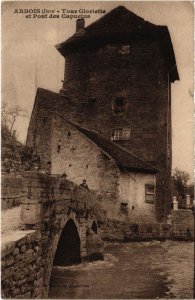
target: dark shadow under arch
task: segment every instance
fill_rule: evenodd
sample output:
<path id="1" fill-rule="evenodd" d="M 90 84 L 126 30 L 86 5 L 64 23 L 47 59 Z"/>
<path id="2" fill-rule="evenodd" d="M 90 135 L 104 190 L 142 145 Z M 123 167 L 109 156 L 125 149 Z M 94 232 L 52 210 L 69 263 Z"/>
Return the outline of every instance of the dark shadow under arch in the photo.
<path id="1" fill-rule="evenodd" d="M 97 235 L 97 224 L 94 222 L 93 221 L 91 228 Z"/>
<path id="2" fill-rule="evenodd" d="M 66 224 L 64 228 L 61 233 L 59 241 L 55 255 L 54 260 L 54 266 L 59 266 L 68 265 L 76 263 L 78 263 L 81 261 L 80 250 L 80 238 L 75 223 L 71 220 L 69 220 Z"/>

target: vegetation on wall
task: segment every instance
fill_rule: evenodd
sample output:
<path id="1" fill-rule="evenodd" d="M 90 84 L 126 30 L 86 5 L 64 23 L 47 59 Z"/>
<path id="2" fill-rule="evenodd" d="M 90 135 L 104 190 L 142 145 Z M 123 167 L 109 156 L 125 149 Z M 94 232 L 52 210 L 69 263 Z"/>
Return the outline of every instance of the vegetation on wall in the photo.
<path id="1" fill-rule="evenodd" d="M 191 199 L 195 198 L 194 197 L 194 184 L 188 184 L 189 180 L 190 180 L 190 176 L 188 172 L 187 172 L 177 168 L 173 170 L 173 172 L 171 180 L 172 192 L 172 196 L 176 196 L 179 203 L 179 206 L 182 206 L 182 201 L 185 197 L 188 193 L 189 194 Z"/>

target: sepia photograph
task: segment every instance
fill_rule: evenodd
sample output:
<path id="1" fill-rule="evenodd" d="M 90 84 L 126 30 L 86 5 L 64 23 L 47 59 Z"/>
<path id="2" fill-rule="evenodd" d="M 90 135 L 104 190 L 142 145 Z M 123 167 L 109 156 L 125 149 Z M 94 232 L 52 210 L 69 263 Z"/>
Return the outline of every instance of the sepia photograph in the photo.
<path id="1" fill-rule="evenodd" d="M 194 223 L 195 211 L 194 184 L 194 36 L 194 5 L 192 1 L 2 1 L 1 6 L 1 67 L 2 85 L 1 98 L 1 299 L 195 299 Z"/>

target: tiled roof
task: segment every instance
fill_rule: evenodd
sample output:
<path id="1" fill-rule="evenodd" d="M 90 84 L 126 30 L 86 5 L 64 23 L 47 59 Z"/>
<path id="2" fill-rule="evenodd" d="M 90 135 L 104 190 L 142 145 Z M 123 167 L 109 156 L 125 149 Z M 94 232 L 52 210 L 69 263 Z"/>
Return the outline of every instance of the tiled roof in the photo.
<path id="1" fill-rule="evenodd" d="M 40 96 L 44 103 L 44 109 L 61 118 L 64 122 L 68 122 L 71 124 L 100 148 L 115 160 L 120 167 L 128 169 L 132 171 L 152 173 L 157 173 L 158 170 L 143 160 L 137 157 L 137 156 L 121 147 L 102 135 L 95 131 L 89 130 L 78 125 L 71 121 L 66 119 L 54 110 L 52 109 L 54 102 L 52 102 L 57 100 L 57 104 L 60 99 L 59 94 L 43 89 L 39 88 L 37 92 L 39 96 Z"/>
<path id="2" fill-rule="evenodd" d="M 118 6 L 102 17 L 88 26 L 84 28 L 84 30 L 81 34 L 76 33 L 65 41 L 57 45 L 56 46 L 57 50 L 64 56 L 70 52 L 77 51 L 86 47 L 91 47 L 96 48 L 101 47 L 106 44 L 113 43 L 131 42 L 134 39 L 138 40 L 143 39 L 150 39 L 158 40 L 160 43 L 162 52 L 163 52 L 167 61 L 167 69 L 168 73 L 172 68 L 170 79 L 173 81 L 179 79 L 173 48 L 169 32 L 167 26 L 159 26 L 146 21 L 132 12 L 128 10 L 122 6 Z"/>
<path id="3" fill-rule="evenodd" d="M 151 173 L 156 173 L 159 171 L 143 160 L 139 158 L 131 152 L 127 151 L 110 140 L 97 132 L 86 129 L 70 122 L 73 125 L 82 133 L 93 142 L 100 148 L 115 160 L 116 162 L 120 167 L 128 169 L 132 171 Z"/>

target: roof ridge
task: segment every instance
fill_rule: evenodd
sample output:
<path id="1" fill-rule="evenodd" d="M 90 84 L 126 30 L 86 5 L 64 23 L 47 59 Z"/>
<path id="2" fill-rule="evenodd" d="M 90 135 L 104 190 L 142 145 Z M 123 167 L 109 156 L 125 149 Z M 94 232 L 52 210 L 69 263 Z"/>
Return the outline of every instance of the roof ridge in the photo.
<path id="1" fill-rule="evenodd" d="M 69 120 L 63 117 L 59 114 L 51 111 L 47 111 L 54 115 L 58 116 L 63 122 L 67 122 L 72 125 L 88 138 L 91 141 L 103 151 L 106 153 L 115 160 L 117 164 L 124 168 L 130 169 L 141 170 L 149 171 L 154 173 L 158 172 L 158 170 L 146 162 L 142 159 L 138 157 L 132 153 L 114 143 L 106 137 L 94 130 L 90 130 L 82 127 L 72 121 Z M 120 162 L 120 157 L 116 158 L 116 152 L 114 156 L 113 153 L 109 153 L 108 149 L 104 149 L 104 147 L 100 144 L 102 143 L 98 144 L 91 136 L 86 135 L 89 134 L 95 134 L 98 138 L 99 136 L 102 141 L 106 141 L 108 144 L 109 145 L 113 145 L 115 150 L 119 149 L 124 153 L 134 158 L 143 164 L 145 167 L 141 166 L 143 167 L 138 166 L 132 167 L 125 166 L 123 165 L 125 164 Z"/>
<path id="2" fill-rule="evenodd" d="M 92 23 L 85 27 L 81 34 L 73 34 L 64 41 L 57 44 L 55 46 L 62 56 L 66 57 L 70 53 L 74 53 L 88 49 L 92 51 L 96 50 L 109 44 L 119 44 L 123 43 L 127 44 L 139 40 L 157 41 L 158 42 L 166 64 L 167 72 L 170 72 L 170 81 L 173 82 L 180 79 L 179 78 L 174 51 L 170 34 L 167 25 L 157 25 L 146 20 L 123 6 L 117 6 L 101 17 Z"/>
<path id="3" fill-rule="evenodd" d="M 102 135 L 96 131 L 94 130 L 90 130 L 82 127 L 69 121 L 67 122 L 69 122 L 73 125 L 79 129 L 79 128 L 86 131 L 94 133 L 100 136 L 101 137 L 102 137 L 106 140 L 111 143 L 116 147 L 120 148 L 122 151 L 131 155 L 134 157 L 147 165 L 148 165 L 148 167 L 156 169 L 154 167 L 145 161 L 141 158 L 140 158 L 136 155 L 130 151 L 125 149 L 121 146 L 117 144 L 116 144 L 112 141 L 110 140 L 106 137 Z"/>
<path id="4" fill-rule="evenodd" d="M 57 95 L 59 95 L 59 93 L 53 91 L 40 87 L 37 88 L 37 93 L 38 95 L 43 92 L 46 92 L 51 93 Z"/>
<path id="5" fill-rule="evenodd" d="M 89 28 L 95 25 L 93 24 L 96 24 L 100 22 L 105 18 L 109 16 L 111 14 L 116 11 L 121 11 L 121 13 L 130 14 L 135 17 L 145 22 L 149 22 L 147 21 L 145 21 L 145 19 L 139 16 L 133 12 L 127 9 L 125 6 L 120 5 L 112 9 L 107 13 L 101 17 L 90 24 L 86 27 L 83 29 L 91 29 Z"/>

